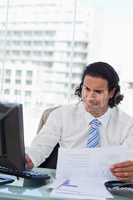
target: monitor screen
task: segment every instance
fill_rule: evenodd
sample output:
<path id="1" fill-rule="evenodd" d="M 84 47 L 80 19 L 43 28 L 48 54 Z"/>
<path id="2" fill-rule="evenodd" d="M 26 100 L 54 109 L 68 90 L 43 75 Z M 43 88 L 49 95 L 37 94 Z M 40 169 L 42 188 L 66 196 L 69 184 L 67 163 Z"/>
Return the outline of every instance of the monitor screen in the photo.
<path id="1" fill-rule="evenodd" d="M 24 170 L 25 166 L 25 156 L 24 139 L 23 120 L 22 104 L 12 103 L 0 103 L 0 166 L 1 166 L 17 170 L 21 171 Z"/>

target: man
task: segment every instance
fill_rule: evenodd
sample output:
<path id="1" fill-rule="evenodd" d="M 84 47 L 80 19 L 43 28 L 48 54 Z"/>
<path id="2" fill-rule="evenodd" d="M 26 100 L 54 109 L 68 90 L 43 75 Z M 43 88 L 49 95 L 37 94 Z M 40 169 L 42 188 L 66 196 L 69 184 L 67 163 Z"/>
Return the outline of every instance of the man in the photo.
<path id="1" fill-rule="evenodd" d="M 29 157 L 27 159 L 28 166 L 32 166 L 33 163 L 36 166 L 40 165 L 50 154 L 56 144 L 59 142 L 60 146 L 67 148 L 88 148 L 97 146 L 100 147 L 115 145 L 126 145 L 131 148 L 133 141 L 133 119 L 126 114 L 120 111 L 117 106 L 121 101 L 123 99 L 123 95 L 120 94 L 119 77 L 115 70 L 109 64 L 102 62 L 97 62 L 91 64 L 86 67 L 83 73 L 81 82 L 78 88 L 76 89 L 75 94 L 80 97 L 80 102 L 75 104 L 60 107 L 52 112 L 49 117 L 46 124 L 40 132 L 33 141 L 30 149 L 28 153 Z M 115 176 L 120 180 L 129 180 L 133 179 L 133 161 L 127 161 L 113 165 L 110 169 Z M 96 134 L 93 138 L 88 139 L 90 134 L 89 129 L 91 123 L 94 119 L 98 121 L 100 125 L 96 132 L 99 133 L 99 138 Z M 89 146 L 90 144 L 90 140 L 93 144 L 93 146 Z M 100 139 L 95 142 L 96 137 Z"/>

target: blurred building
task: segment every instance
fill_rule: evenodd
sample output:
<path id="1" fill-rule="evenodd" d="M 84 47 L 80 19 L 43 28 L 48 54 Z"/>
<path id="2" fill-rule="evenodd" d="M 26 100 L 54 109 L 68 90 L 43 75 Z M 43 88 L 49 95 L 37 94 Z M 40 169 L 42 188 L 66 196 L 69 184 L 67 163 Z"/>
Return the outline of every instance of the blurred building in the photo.
<path id="1" fill-rule="evenodd" d="M 9 1 L 7 5 L 1 2 L 0 3 L 0 79 L 1 99 L 21 102 L 26 106 L 34 106 L 32 107 L 48 105 L 48 106 L 65 103 L 67 99 L 72 97 L 72 89 L 79 83 L 82 70 L 87 63 L 90 49 L 90 39 L 92 28 L 91 29 L 92 19 L 91 10 L 83 8 L 76 4 L 76 1 L 71 1 L 71 4 L 65 4 L 66 1 L 57 0 L 59 1 L 32 1 L 32 4 L 25 1 L 19 1 Z"/>

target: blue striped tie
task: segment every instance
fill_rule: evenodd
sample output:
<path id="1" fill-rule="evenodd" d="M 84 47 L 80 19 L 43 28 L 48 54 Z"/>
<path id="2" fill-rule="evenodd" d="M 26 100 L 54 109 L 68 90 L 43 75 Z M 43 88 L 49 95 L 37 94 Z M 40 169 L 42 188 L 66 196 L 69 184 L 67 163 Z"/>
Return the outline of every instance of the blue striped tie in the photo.
<path id="1" fill-rule="evenodd" d="M 93 119 L 89 124 L 90 126 L 88 138 L 87 145 L 88 148 L 94 148 L 95 147 L 99 144 L 100 140 L 99 128 L 101 124 L 101 122 L 97 119 Z"/>

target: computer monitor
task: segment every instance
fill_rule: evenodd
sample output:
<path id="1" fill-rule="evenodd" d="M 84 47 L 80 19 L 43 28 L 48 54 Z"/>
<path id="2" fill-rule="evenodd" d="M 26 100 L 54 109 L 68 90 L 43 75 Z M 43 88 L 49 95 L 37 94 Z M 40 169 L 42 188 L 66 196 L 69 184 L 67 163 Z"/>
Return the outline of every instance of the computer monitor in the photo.
<path id="1" fill-rule="evenodd" d="M 8 168 L 15 170 L 22 171 L 25 169 L 25 156 L 24 139 L 23 120 L 22 104 L 12 103 L 0 103 L 0 166 Z"/>

